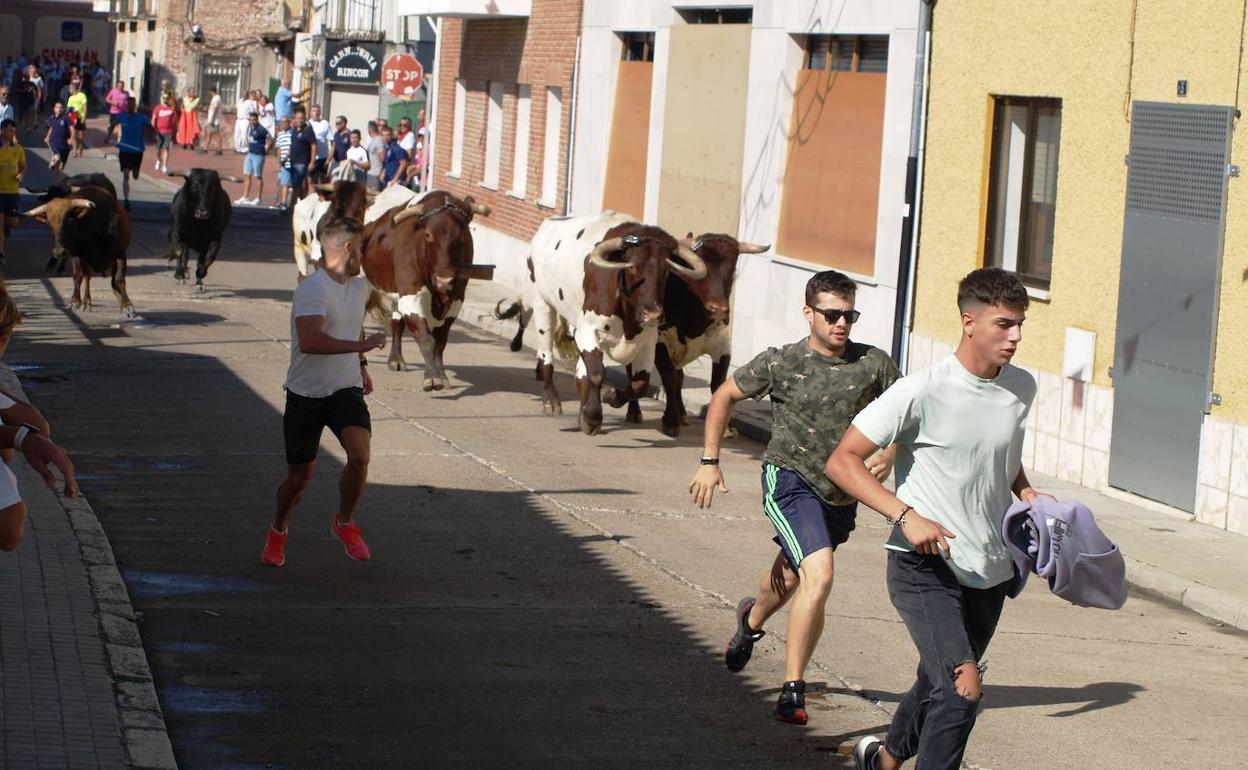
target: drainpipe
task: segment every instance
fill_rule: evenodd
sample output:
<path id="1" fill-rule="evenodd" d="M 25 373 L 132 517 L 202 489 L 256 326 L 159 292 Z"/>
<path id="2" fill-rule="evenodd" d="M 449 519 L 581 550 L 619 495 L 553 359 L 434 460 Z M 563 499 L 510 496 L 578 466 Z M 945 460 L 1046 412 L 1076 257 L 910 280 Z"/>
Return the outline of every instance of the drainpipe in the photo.
<path id="1" fill-rule="evenodd" d="M 919 214 L 919 194 L 928 84 L 928 57 L 932 10 L 937 0 L 920 0 L 916 39 L 915 72 L 913 91 L 911 129 L 905 187 L 905 214 L 903 218 L 900 249 L 892 346 L 892 356 L 901 366 L 909 345 L 909 328 L 912 321 L 914 270 L 917 257 L 917 237 Z"/>
<path id="2" fill-rule="evenodd" d="M 436 129 L 439 116 L 438 101 L 440 94 L 439 82 L 440 78 L 440 59 L 442 28 L 442 17 L 430 17 L 435 33 L 435 47 L 433 61 L 433 71 L 429 86 L 426 107 L 428 134 L 426 138 L 425 156 L 425 166 L 423 170 L 421 187 L 422 191 L 427 191 L 433 178 L 432 172 L 436 149 Z"/>
<path id="3" fill-rule="evenodd" d="M 571 87 L 569 116 L 567 160 L 565 170 L 565 188 L 563 206 L 563 215 L 570 214 L 571 185 L 576 133 L 576 122 L 578 102 L 577 92 L 579 77 L 579 69 L 582 38 L 578 28 L 578 35 L 576 41 Z"/>

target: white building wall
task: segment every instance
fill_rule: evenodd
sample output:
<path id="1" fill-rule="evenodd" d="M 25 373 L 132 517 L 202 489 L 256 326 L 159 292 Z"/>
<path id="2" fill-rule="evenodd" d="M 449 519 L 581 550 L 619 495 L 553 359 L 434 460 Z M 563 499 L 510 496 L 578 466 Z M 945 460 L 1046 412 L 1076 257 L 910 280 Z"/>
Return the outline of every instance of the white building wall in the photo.
<path id="1" fill-rule="evenodd" d="M 796 34 L 884 34 L 890 37 L 878 210 L 875 269 L 872 275 L 852 275 L 860 284 L 858 307 L 863 313 L 853 338 L 888 349 L 891 344 L 910 122 L 917 3 L 883 3 L 872 0 L 759 0 L 754 6 L 739 237 L 752 243 L 775 243 L 779 221 L 794 86 L 803 55 Z M 620 48 L 616 31 L 652 31 L 656 32 L 645 206 L 646 221 L 657 221 L 670 32 L 671 25 L 684 23 L 669 0 L 620 3 L 609 0 L 585 0 L 571 211 L 576 213 L 600 210 Z M 796 340 L 808 332 L 801 314 L 804 285 L 812 273 L 824 268 L 771 252 L 740 258 L 734 301 L 734 360 L 740 363 L 769 346 Z M 721 6 L 722 2 L 683 0 L 678 7 Z"/>

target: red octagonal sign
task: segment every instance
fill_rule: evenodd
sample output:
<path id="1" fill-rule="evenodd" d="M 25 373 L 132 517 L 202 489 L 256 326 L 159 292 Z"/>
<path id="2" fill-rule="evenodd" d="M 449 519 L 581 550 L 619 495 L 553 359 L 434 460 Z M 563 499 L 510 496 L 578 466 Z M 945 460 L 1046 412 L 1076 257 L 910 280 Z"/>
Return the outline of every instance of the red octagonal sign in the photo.
<path id="1" fill-rule="evenodd" d="M 382 67 L 381 80 L 383 85 L 396 97 L 406 99 L 412 99 L 423 83 L 424 72 L 421 63 L 412 55 L 405 53 L 396 53 L 386 58 Z"/>

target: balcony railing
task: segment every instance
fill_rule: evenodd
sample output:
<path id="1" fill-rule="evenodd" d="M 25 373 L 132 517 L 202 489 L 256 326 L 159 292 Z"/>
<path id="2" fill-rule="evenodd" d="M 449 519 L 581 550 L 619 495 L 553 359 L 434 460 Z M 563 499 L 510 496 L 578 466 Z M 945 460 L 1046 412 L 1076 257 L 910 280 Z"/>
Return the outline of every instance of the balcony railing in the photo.
<path id="1" fill-rule="evenodd" d="M 384 39 L 384 32 L 381 27 L 381 17 L 378 0 L 328 0 L 325 7 L 324 31 L 327 37 L 373 40 Z"/>

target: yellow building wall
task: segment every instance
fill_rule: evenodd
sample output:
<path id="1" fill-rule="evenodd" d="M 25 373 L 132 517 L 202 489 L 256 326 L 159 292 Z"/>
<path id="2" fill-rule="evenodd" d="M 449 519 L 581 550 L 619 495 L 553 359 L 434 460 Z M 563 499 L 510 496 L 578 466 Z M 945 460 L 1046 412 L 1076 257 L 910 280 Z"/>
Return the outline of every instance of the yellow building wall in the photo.
<path id="1" fill-rule="evenodd" d="M 983 263 L 992 95 L 1055 97 L 1063 100 L 1050 299 L 1033 299 L 1017 363 L 1060 374 L 1067 326 L 1096 332 L 1094 383 L 1112 387 L 1108 374 L 1113 358 L 1129 134 L 1129 105 L 1132 100 L 1235 105 L 1243 6 L 1212 1 L 1172 0 L 1068 0 L 1028 4 L 998 0 L 942 0 L 934 11 L 931 71 L 919 263 L 916 274 L 915 333 L 955 345 L 960 334 L 955 300 L 957 280 Z M 1244 179 L 1231 179 L 1214 386 L 1225 398 L 1215 416 L 1248 423 L 1248 215 L 1236 216 L 1245 201 Z M 1180 99 L 1175 91 L 1180 78 L 1189 81 L 1188 95 Z M 1243 137 L 1235 137 L 1232 158 L 1239 158 Z"/>

